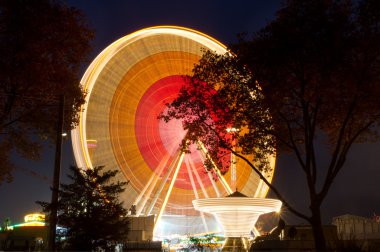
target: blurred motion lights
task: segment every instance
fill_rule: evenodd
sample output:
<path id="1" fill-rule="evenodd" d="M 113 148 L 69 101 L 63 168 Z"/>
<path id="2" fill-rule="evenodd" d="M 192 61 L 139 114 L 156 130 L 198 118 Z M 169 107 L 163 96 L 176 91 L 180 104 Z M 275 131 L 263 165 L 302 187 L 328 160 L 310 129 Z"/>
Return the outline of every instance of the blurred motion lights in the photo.
<path id="1" fill-rule="evenodd" d="M 203 165 L 207 152 L 197 146 L 190 146 L 191 153 L 182 155 L 179 146 L 186 134 L 182 127 L 182 121 L 174 120 L 166 123 L 157 119 L 158 115 L 166 109 L 166 104 L 174 100 L 185 81 L 185 75 L 191 75 L 193 66 L 198 62 L 205 50 L 210 50 L 222 54 L 226 52 L 226 47 L 214 39 L 197 31 L 181 27 L 166 26 L 143 29 L 126 36 L 116 41 L 103 50 L 90 65 L 80 81 L 87 93 L 86 102 L 81 112 L 79 126 L 72 131 L 73 150 L 78 167 L 89 168 L 102 165 L 107 169 L 119 169 L 122 173 L 115 179 L 130 182 L 121 198 L 127 209 L 136 204 L 136 216 L 156 214 L 155 236 L 165 236 L 173 234 L 189 234 L 220 231 L 220 227 L 212 215 L 200 213 L 193 208 L 192 201 L 196 199 L 221 197 L 231 193 L 231 185 L 238 188 L 243 194 L 264 198 L 269 188 L 261 182 L 258 175 L 253 172 L 249 166 L 242 161 L 236 160 L 236 175 L 232 184 L 230 171 L 221 179 L 214 181 L 212 175 Z M 266 175 L 271 181 L 272 173 Z M 274 157 L 270 161 L 274 168 Z"/>

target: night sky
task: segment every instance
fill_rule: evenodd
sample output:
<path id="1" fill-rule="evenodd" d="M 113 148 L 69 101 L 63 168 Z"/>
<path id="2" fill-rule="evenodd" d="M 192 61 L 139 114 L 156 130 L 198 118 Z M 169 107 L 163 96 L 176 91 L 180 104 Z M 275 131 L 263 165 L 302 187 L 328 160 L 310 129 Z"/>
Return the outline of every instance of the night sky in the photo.
<path id="1" fill-rule="evenodd" d="M 236 40 L 236 34 L 243 32 L 253 33 L 273 19 L 275 11 L 281 7 L 281 1 L 275 0 L 227 1 L 223 0 L 183 1 L 143 1 L 115 1 L 109 0 L 105 1 L 72 0 L 67 3 L 81 9 L 87 17 L 89 23 L 96 31 L 96 37 L 93 43 L 92 59 L 113 41 L 134 31 L 151 26 L 162 25 L 172 25 L 188 27 L 207 34 L 227 45 Z M 344 214 L 352 214 L 369 217 L 376 213 L 380 214 L 380 195 L 379 191 L 380 175 L 380 166 L 378 159 L 380 152 L 380 144 L 360 144 L 353 146 L 344 168 L 332 187 L 328 196 L 323 205 L 323 221 L 327 224 L 331 223 L 332 217 Z M 21 168 L 14 172 L 14 181 L 9 184 L 3 183 L 0 187 L 0 222 L 9 216 L 13 223 L 21 222 L 25 214 L 40 210 L 39 206 L 34 202 L 38 200 L 49 201 L 51 196 L 50 188 L 54 163 L 54 149 L 51 148 L 44 152 L 41 162 L 34 162 L 15 159 Z M 276 169 L 274 183 L 289 201 L 292 205 L 307 211 L 307 195 L 306 186 L 295 161 L 291 157 L 279 156 Z M 64 180 L 69 166 L 74 164 L 69 137 L 64 144 L 61 178 Z M 289 213 L 284 213 L 284 217 L 287 222 L 293 224 L 306 223 L 295 218 Z M 321 163 L 327 162 L 328 153 L 321 146 L 319 155 Z M 88 66 L 83 66 L 83 73 Z"/>

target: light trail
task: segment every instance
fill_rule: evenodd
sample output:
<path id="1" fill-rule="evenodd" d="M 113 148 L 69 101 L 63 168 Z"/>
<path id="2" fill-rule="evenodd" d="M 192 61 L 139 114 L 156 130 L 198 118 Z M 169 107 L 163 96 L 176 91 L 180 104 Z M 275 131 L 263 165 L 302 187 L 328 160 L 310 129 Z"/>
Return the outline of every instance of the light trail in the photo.
<path id="1" fill-rule="evenodd" d="M 205 147 L 202 142 L 198 141 L 198 145 L 202 148 L 201 149 L 209 160 L 210 160 L 213 166 L 213 169 L 216 174 L 218 178 L 221 182 L 224 188 L 228 194 L 234 193 L 233 192 L 229 185 L 226 181 L 224 177 L 223 177 L 215 163 L 211 158 L 208 153 L 207 149 Z"/>
<path id="2" fill-rule="evenodd" d="M 155 221 L 153 233 L 154 234 L 160 220 L 163 212 L 164 211 L 169 198 L 173 187 L 175 182 L 183 160 L 185 153 L 182 152 L 179 159 L 178 163 L 172 178 L 166 195 L 163 203 L 160 210 L 158 215 Z"/>

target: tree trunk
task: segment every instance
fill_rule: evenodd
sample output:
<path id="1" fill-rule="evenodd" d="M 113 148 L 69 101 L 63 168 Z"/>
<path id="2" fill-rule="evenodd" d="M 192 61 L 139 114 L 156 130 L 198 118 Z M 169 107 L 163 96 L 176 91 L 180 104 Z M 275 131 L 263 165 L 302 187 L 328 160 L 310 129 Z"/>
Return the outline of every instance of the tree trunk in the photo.
<path id="1" fill-rule="evenodd" d="M 313 205 L 309 207 L 311 208 L 312 215 L 310 219 L 310 225 L 311 223 L 314 238 L 315 246 L 316 251 L 326 251 L 326 242 L 323 230 L 321 219 L 320 206 L 318 205 Z"/>

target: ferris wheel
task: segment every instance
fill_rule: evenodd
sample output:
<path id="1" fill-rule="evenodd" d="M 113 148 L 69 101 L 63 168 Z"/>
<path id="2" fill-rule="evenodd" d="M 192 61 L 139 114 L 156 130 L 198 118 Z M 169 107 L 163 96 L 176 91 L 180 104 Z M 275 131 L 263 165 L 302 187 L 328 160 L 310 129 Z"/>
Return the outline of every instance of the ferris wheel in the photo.
<path id="1" fill-rule="evenodd" d="M 226 47 L 214 39 L 197 31 L 181 27 L 161 26 L 139 30 L 116 41 L 103 50 L 89 66 L 82 79 L 81 83 L 87 92 L 87 101 L 81 113 L 79 126 L 72 133 L 72 138 L 74 153 L 78 167 L 89 168 L 102 165 L 107 169 L 117 169 L 121 171 L 117 180 L 130 182 L 121 198 L 127 208 L 134 206 L 136 216 L 155 215 L 155 236 L 165 236 L 173 234 L 194 234 L 208 232 L 217 232 L 221 230 L 213 217 L 194 210 L 192 200 L 202 198 L 226 196 L 237 189 L 247 196 L 264 197 L 269 189 L 244 161 L 236 160 L 228 173 L 221 177 L 216 166 L 214 172 L 218 177 L 214 180 L 212 174 L 205 169 L 203 163 L 207 154 L 201 143 L 197 146 L 192 146 L 189 154 L 182 153 L 179 146 L 186 134 L 179 119 L 167 123 L 158 119 L 158 115 L 166 109 L 166 104 L 175 99 L 181 87 L 185 83 L 184 76 L 191 74 L 192 69 L 201 57 L 205 49 L 222 54 L 226 52 Z M 271 163 L 273 169 L 275 160 L 272 156 Z M 270 181 L 273 174 L 267 174 Z"/>

